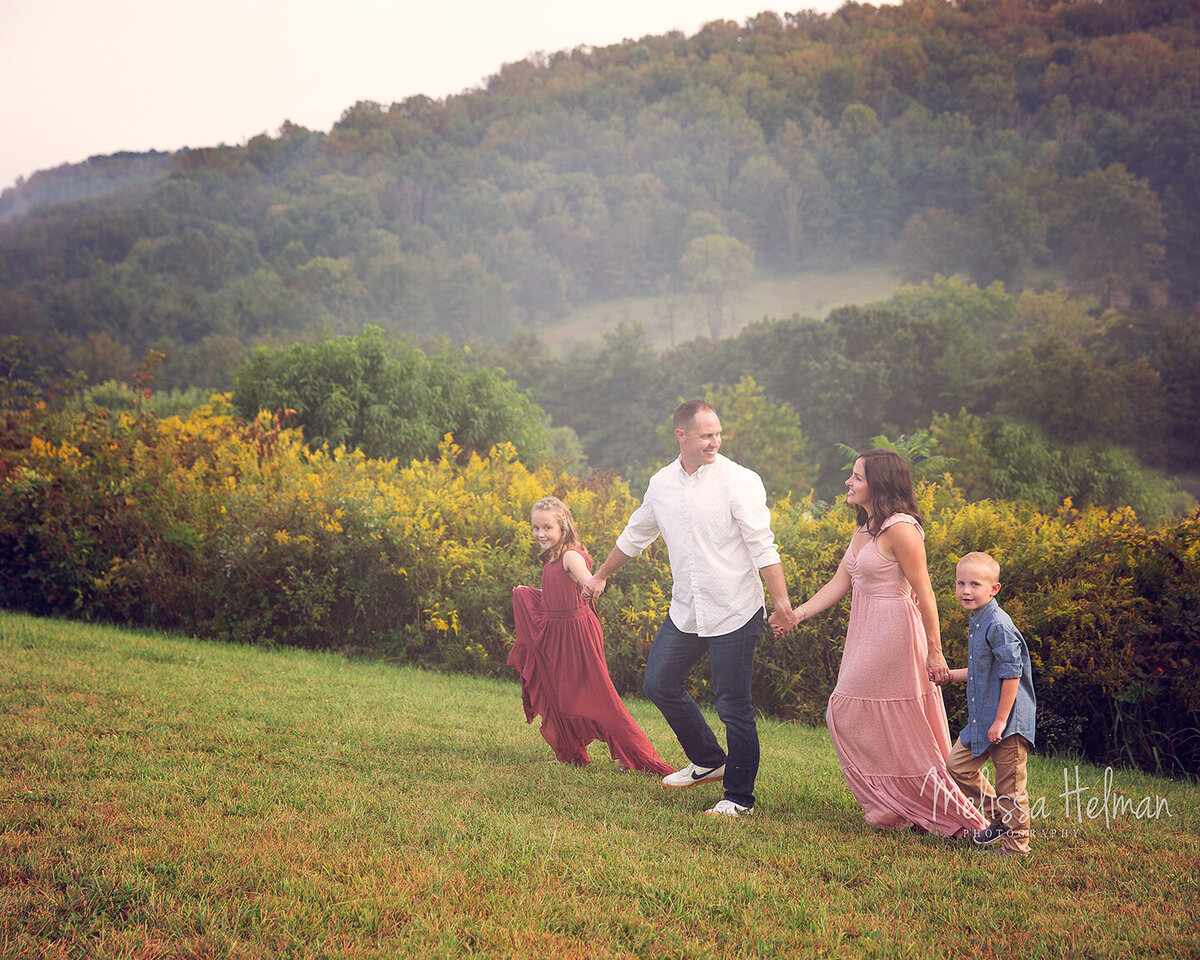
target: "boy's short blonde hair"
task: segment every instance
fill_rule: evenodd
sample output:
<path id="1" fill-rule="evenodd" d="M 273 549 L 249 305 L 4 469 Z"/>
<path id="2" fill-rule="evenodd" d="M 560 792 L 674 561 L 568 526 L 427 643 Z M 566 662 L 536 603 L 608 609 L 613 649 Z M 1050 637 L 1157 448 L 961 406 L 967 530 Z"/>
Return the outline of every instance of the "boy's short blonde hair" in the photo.
<path id="1" fill-rule="evenodd" d="M 958 566 L 965 563 L 981 567 L 997 583 L 1000 579 L 1000 566 L 997 560 L 988 553 L 975 551 L 962 556 L 958 562 Z"/>

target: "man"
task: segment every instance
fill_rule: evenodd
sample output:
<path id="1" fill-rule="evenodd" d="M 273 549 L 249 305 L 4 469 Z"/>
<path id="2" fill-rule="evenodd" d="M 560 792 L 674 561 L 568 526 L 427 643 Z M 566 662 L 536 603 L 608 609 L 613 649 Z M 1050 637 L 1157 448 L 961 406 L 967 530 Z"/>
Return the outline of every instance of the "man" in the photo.
<path id="1" fill-rule="evenodd" d="M 661 533 L 668 549 L 673 581 L 671 605 L 648 656 L 644 692 L 659 708 L 679 740 L 690 763 L 662 780 L 665 787 L 681 788 L 724 779 L 724 797 L 706 813 L 737 817 L 752 813 L 760 746 L 751 696 L 754 649 L 764 618 L 763 580 L 774 602 L 770 623 L 786 634 L 799 622 L 790 605 L 762 482 L 757 474 L 720 455 L 721 423 L 712 405 L 694 399 L 679 405 L 672 418 L 681 455 L 652 477 L 641 505 L 632 515 L 609 556 L 583 587 L 584 598 L 591 599 L 602 593 L 608 577 L 646 549 Z M 728 753 L 723 750 L 686 687 L 688 674 L 706 652 L 710 654 L 717 712 L 726 728 Z"/>

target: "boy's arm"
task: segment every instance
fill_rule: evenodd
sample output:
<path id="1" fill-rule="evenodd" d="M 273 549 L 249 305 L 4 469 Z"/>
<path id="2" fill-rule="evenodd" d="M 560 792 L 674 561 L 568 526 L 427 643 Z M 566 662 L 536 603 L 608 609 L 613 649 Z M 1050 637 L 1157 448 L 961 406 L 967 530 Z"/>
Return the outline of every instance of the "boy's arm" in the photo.
<path id="1" fill-rule="evenodd" d="M 1003 732 L 1007 724 L 1009 715 L 1016 698 L 1021 678 L 1007 678 L 1002 680 L 999 700 L 995 719 L 988 731 L 988 739 L 990 743 L 999 743 L 1003 736 Z"/>
<path id="2" fill-rule="evenodd" d="M 967 678 L 967 668 L 957 668 L 949 671 L 948 682 L 966 682 Z"/>
<path id="3" fill-rule="evenodd" d="M 581 584 L 583 592 L 583 599 L 588 600 L 598 597 L 603 591 L 608 576 L 620 569 L 634 558 L 614 547 L 599 569 L 589 578 Z"/>

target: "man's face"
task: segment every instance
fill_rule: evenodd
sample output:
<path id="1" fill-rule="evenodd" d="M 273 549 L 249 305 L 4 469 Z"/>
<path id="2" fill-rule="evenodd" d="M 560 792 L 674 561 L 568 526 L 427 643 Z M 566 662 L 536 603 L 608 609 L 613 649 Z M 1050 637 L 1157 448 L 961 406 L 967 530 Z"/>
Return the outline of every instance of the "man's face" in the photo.
<path id="1" fill-rule="evenodd" d="M 692 473 L 701 466 L 714 462 L 721 446 L 721 424 L 716 414 L 706 410 L 699 410 L 689 428 L 676 430 L 676 436 L 679 442 L 682 465 L 688 473 Z"/>

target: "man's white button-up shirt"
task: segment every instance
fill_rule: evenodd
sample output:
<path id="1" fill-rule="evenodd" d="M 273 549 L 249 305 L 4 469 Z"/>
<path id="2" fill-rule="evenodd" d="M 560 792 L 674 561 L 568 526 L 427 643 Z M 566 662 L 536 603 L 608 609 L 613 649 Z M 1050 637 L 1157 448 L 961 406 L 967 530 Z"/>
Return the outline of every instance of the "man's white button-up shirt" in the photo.
<path id="1" fill-rule="evenodd" d="M 642 504 L 634 511 L 615 546 L 628 557 L 638 556 L 661 534 L 668 550 L 673 582 L 669 616 L 679 630 L 705 637 L 719 636 L 739 628 L 765 603 L 760 569 L 780 562 L 763 484 L 757 474 L 718 454 L 714 463 L 702 465 L 689 476 L 678 459 L 657 472 L 650 481 Z"/>

